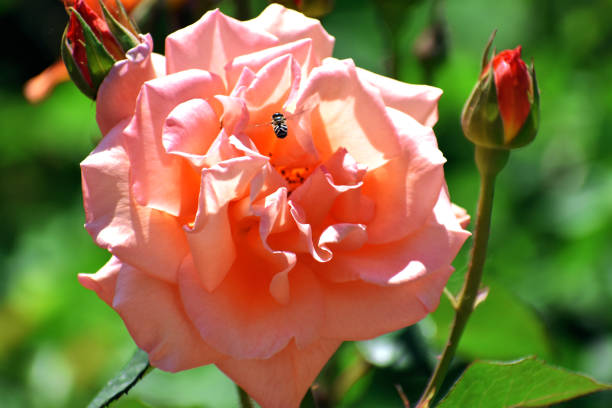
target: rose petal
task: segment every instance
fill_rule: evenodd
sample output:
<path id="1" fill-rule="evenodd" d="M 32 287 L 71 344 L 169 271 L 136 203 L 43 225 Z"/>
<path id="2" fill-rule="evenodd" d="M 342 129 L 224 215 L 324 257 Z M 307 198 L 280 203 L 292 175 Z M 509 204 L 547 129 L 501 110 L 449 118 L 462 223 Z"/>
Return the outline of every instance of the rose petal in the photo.
<path id="1" fill-rule="evenodd" d="M 241 98 L 222 95 L 216 95 L 215 99 L 219 101 L 223 107 L 223 111 L 221 119 L 222 126 L 228 136 L 241 133 L 248 124 L 249 118 L 249 113 L 245 101 Z"/>
<path id="2" fill-rule="evenodd" d="M 345 148 L 360 163 L 372 169 L 383 165 L 387 160 L 400 154 L 397 132 L 386 112 L 383 101 L 375 87 L 359 80 L 353 62 L 327 59 L 323 65 L 314 69 L 299 96 L 296 105 L 304 107 L 312 107 L 312 132 L 315 146 L 324 160 L 340 148 Z"/>
<path id="3" fill-rule="evenodd" d="M 453 269 L 448 265 L 439 270 L 428 273 L 417 279 L 401 284 L 385 287 L 361 281 L 337 283 L 328 282 L 320 284 L 324 289 L 326 318 L 322 333 L 324 337 L 346 340 L 365 340 L 402 328 L 415 323 L 437 308 L 442 291 Z"/>
<path id="4" fill-rule="evenodd" d="M 312 40 L 308 39 L 302 39 L 294 42 L 266 49 L 253 53 L 239 56 L 234 59 L 225 66 L 226 74 L 230 89 L 237 87 L 240 83 L 238 79 L 243 71 L 247 68 L 253 72 L 257 72 L 272 61 L 284 56 L 292 56 L 295 61 L 301 69 L 300 70 L 301 74 L 305 76 L 311 71 L 314 66 L 319 65 L 320 61 L 313 62 Z"/>
<path id="5" fill-rule="evenodd" d="M 276 110 L 280 110 L 280 106 L 296 92 L 299 85 L 300 75 L 299 67 L 295 59 L 290 55 L 284 55 L 271 61 L 258 70 L 254 79 L 250 85 L 245 89 L 244 98 L 255 121 L 260 111 L 270 106 L 277 106 Z M 265 120 L 269 120 L 267 116 Z"/>
<path id="6" fill-rule="evenodd" d="M 203 69 L 224 77 L 224 66 L 235 57 L 253 52 L 277 45 L 278 41 L 276 37 L 264 31 L 251 28 L 247 25 L 223 14 L 218 10 L 213 10 L 208 12 L 195 23 L 171 34 L 167 37 L 165 46 L 167 62 L 167 73 L 174 73 L 192 68 Z"/>
<path id="7" fill-rule="evenodd" d="M 202 169 L 201 186 L 196 217 L 192 227 L 185 227 L 186 234 L 195 267 L 205 288 L 209 291 L 213 291 L 221 282 L 234 262 L 236 255 L 228 211 L 227 207 L 230 201 L 237 200 L 246 194 L 249 183 L 266 162 L 265 157 L 246 156 L 224 161 L 210 168 Z"/>
<path id="8" fill-rule="evenodd" d="M 285 304 L 280 304 L 269 294 L 269 285 L 272 271 L 286 270 L 288 264 L 278 257 L 266 259 L 249 251 L 249 241 L 243 241 L 244 245 L 231 270 L 220 285 L 212 292 L 207 291 L 201 284 L 194 267 L 188 263 L 184 264 L 179 275 L 179 285 L 185 310 L 205 341 L 216 349 L 237 359 L 267 359 L 273 357 L 294 338 L 299 347 L 305 347 L 319 338 L 319 325 L 322 318 L 322 299 L 318 281 L 307 268 L 297 265 L 289 274 L 290 300 Z M 251 245 L 260 240 L 256 231 L 252 236 Z"/>
<path id="9" fill-rule="evenodd" d="M 375 212 L 375 206 L 374 201 L 362 193 L 363 178 L 367 171 L 366 167 L 356 162 L 350 154 L 344 149 L 339 149 L 325 164 L 325 166 L 333 176 L 334 183 L 338 185 L 343 185 L 352 186 L 352 188 L 345 189 L 336 199 L 331 208 L 331 215 L 336 221 L 340 222 L 356 224 L 363 223 L 368 223 L 373 219 Z"/>
<path id="10" fill-rule="evenodd" d="M 224 356 L 217 352 L 204 342 L 185 314 L 179 295 L 177 286 L 152 278 L 136 269 L 124 264 L 118 273 L 116 290 L 113 303 L 113 307 L 122 318 L 130 334 L 138 346 L 149 354 L 149 359 L 152 365 L 163 370 L 174 372 L 188 369 L 222 360 Z"/>
<path id="11" fill-rule="evenodd" d="M 263 206 L 255 204 L 250 206 L 252 214 L 259 217 L 259 235 L 263 248 L 270 254 L 262 254 L 267 257 L 274 256 L 278 258 L 286 260 L 288 266 L 274 275 L 270 283 L 269 289 L 272 297 L 281 304 L 285 305 L 289 303 L 290 297 L 289 273 L 295 265 L 297 260 L 295 253 L 288 251 L 277 251 L 273 249 L 268 242 L 268 238 L 273 231 L 286 230 L 288 223 L 287 190 L 283 187 L 268 195 L 265 198 Z"/>
<path id="12" fill-rule="evenodd" d="M 106 135 L 96 149 L 81 163 L 84 201 L 86 216 L 86 228 L 99 246 L 106 248 L 123 261 L 127 262 L 152 275 L 171 282 L 176 280 L 176 272 L 188 250 L 187 244 L 183 231 L 174 218 L 162 212 L 138 205 L 131 196 L 129 185 L 130 165 L 129 158 L 123 147 L 124 139 L 122 131 L 128 121 L 123 121 Z"/>
<path id="13" fill-rule="evenodd" d="M 204 159 L 204 157 L 217 137 L 220 131 L 220 123 L 216 113 L 208 102 L 202 99 L 193 99 L 182 103 L 175 107 L 166 119 L 163 129 L 162 143 L 167 152 L 179 156 L 184 157 L 197 167 L 199 167 Z"/>
<path id="14" fill-rule="evenodd" d="M 243 22 L 244 24 L 254 30 L 258 30 L 265 31 L 272 34 L 278 38 L 281 44 L 284 44 L 306 38 L 312 39 L 315 56 L 320 60 L 331 56 L 335 39 L 324 30 L 319 20 L 307 17 L 300 13 L 277 4 L 271 4 L 258 16 L 251 20 Z"/>
<path id="15" fill-rule="evenodd" d="M 326 249 L 331 252 L 338 251 L 354 251 L 360 249 L 367 241 L 367 233 L 365 225 L 355 224 L 335 224 L 326 228 L 321 234 L 319 238 L 318 246 Z"/>
<path id="16" fill-rule="evenodd" d="M 82 273 L 78 275 L 78 280 L 81 285 L 90 290 L 95 291 L 102 300 L 107 304 L 112 307 L 118 273 L 122 265 L 121 261 L 113 255 L 106 264 L 94 274 L 84 274 Z"/>
<path id="17" fill-rule="evenodd" d="M 360 188 L 362 184 L 361 180 L 366 170 L 355 162 L 345 149 L 338 149 L 325 163 L 320 166 L 308 177 L 304 183 L 293 192 L 290 201 L 301 208 L 308 223 L 316 228 L 320 228 L 327 219 L 328 215 L 338 196 L 350 190 L 355 190 Z"/>
<path id="18" fill-rule="evenodd" d="M 438 121 L 438 113 L 437 104 L 442 93 L 441 89 L 425 85 L 417 85 L 409 84 L 376 74 L 361 68 L 356 68 L 361 79 L 377 87 L 379 90 L 386 106 L 399 110 L 411 116 L 423 125 L 431 127 Z"/>
<path id="19" fill-rule="evenodd" d="M 326 265 L 321 265 L 317 270 L 323 271 L 325 278 L 337 281 L 360 279 L 370 283 L 381 285 L 392 285 L 413 280 L 429 272 L 437 270 L 450 264 L 463 244 L 470 234 L 462 229 L 455 217 L 445 192 L 442 191 L 433 213 L 429 220 L 420 230 L 401 240 L 383 245 L 370 245 L 362 247 L 359 252 L 336 252 L 333 260 Z"/>
<path id="20" fill-rule="evenodd" d="M 186 101 L 197 98 L 205 99 L 224 92 L 224 87 L 219 77 L 203 71 L 191 70 L 155 79 L 145 83 L 138 98 L 135 114 L 126 131 L 126 145 L 132 168 L 132 185 L 135 196 L 139 203 L 175 216 L 181 216 L 185 219 L 190 219 L 195 211 L 197 192 L 199 188 L 199 174 L 193 170 L 187 162 L 181 158 L 166 152 L 162 143 L 163 128 L 166 118 L 176 106 Z"/>
<path id="21" fill-rule="evenodd" d="M 471 219 L 470 215 L 467 212 L 467 210 L 459 206 L 452 203 L 452 208 L 456 218 L 462 228 L 466 228 L 469 226 Z"/>
<path id="22" fill-rule="evenodd" d="M 143 83 L 151 79 L 165 75 L 165 57 L 158 54 L 152 53 L 153 43 L 150 34 L 141 36 L 141 43 L 126 54 L 127 59 L 119 61 L 115 64 L 102 83 L 98 91 L 96 109 L 96 119 L 102 133 L 106 134 L 120 121 L 129 117 L 133 114 L 137 97 Z"/>
<path id="23" fill-rule="evenodd" d="M 292 342 L 285 349 L 268 359 L 262 360 L 257 359 L 248 360 L 228 359 L 217 364 L 219 368 L 242 388 L 258 403 L 263 407 L 270 408 L 298 408 L 304 395 L 322 368 L 340 345 L 342 341 L 325 339 L 317 342 L 305 348 L 300 349 Z"/>
<path id="24" fill-rule="evenodd" d="M 387 109 L 388 114 L 398 130 L 403 154 L 390 160 L 382 166 L 367 173 L 364 180 L 363 193 L 374 201 L 376 210 L 373 220 L 367 224 L 370 243 L 379 244 L 398 240 L 421 228 L 430 215 L 437 200 L 444 181 L 443 164 L 446 160 L 438 149 L 435 137 L 431 128 L 421 125 L 409 116 L 397 110 Z"/>

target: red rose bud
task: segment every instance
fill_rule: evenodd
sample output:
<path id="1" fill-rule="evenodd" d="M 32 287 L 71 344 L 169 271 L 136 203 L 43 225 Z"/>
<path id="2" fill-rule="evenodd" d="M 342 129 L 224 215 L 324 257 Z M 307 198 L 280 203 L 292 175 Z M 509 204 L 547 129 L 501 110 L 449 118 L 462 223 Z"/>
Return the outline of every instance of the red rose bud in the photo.
<path id="1" fill-rule="evenodd" d="M 529 143 L 534 139 L 537 132 L 539 121 L 539 91 L 537 86 L 535 72 L 533 65 L 528 68 L 521 58 L 521 47 L 519 46 L 513 50 L 506 50 L 494 56 L 491 61 L 487 61 L 488 52 L 493 39 L 493 35 L 488 43 L 483 56 L 483 68 L 479 79 L 464 107 L 462 114 L 462 127 L 467 138 L 475 144 L 479 146 L 497 149 L 509 149 L 523 146 Z"/>
<path id="2" fill-rule="evenodd" d="M 138 33 L 119 0 L 116 1 L 115 15 L 111 14 L 102 0 L 99 2 L 102 16 L 98 14 L 83 0 L 64 0 L 70 19 L 63 36 L 61 49 L 62 53 L 62 58 L 71 78 L 80 90 L 90 98 L 95 99 L 98 88 L 116 61 L 125 59 L 125 53 L 130 49 L 139 44 Z"/>

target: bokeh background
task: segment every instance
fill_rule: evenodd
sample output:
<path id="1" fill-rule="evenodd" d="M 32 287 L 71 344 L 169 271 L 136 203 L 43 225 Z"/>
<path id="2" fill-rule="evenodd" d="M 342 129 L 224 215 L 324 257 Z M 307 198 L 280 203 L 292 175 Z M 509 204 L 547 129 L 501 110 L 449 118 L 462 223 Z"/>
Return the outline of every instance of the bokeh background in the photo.
<path id="1" fill-rule="evenodd" d="M 486 279 L 490 297 L 476 310 L 464 336 L 448 384 L 475 358 L 507 360 L 534 354 L 551 363 L 587 374 L 602 382 L 612 382 L 612 25 L 612 2 L 605 0 L 430 1 L 335 0 L 331 12 L 320 17 L 326 30 L 336 38 L 335 57 L 354 59 L 357 65 L 407 82 L 432 84 L 445 90 L 440 103 L 440 119 L 435 128 L 441 149 L 447 158 L 446 173 L 452 200 L 474 213 L 479 181 L 472 160 L 473 148 L 462 136 L 459 120 L 461 109 L 479 73 L 481 52 L 493 29 L 498 28 L 495 44 L 499 50 L 522 44 L 524 60 L 534 60 L 541 92 L 541 127 L 534 144 L 514 152 L 498 181 Z M 84 230 L 79 165 L 101 137 L 94 120 L 95 106 L 70 83 L 59 85 L 46 100 L 33 106 L 21 94 L 25 82 L 58 59 L 60 38 L 67 19 L 60 0 L 0 0 L 0 35 L 3 51 L 0 68 L 0 407 L 83 407 L 131 355 L 135 347 L 118 316 L 92 293 L 77 285 L 76 273 L 97 271 L 109 255 L 96 247 Z M 316 391 L 302 405 L 312 406 L 315 397 L 321 407 L 402 407 L 395 385 L 400 385 L 410 400 L 416 402 L 445 338 L 452 313 L 444 296 L 438 311 L 415 326 L 370 342 L 344 344 L 321 374 Z M 115 407 L 235 407 L 238 403 L 233 384 L 212 366 L 172 375 L 155 370 Z M 154 35 L 157 50 L 162 52 L 165 34 L 196 20 L 211 3 L 233 16 L 254 17 L 267 5 L 267 1 L 180 1 L 154 2 L 139 24 Z M 595 394 L 559 405 L 565 407 L 612 407 L 612 392 Z M 455 262 L 457 270 L 448 285 L 452 292 L 459 290 L 467 260 L 465 249 Z"/>

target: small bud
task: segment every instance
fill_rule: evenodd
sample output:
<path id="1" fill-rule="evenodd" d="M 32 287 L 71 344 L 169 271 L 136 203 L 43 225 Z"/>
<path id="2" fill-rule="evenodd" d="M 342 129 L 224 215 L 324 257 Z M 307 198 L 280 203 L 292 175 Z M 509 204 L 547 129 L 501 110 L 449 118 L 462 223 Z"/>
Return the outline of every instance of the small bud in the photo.
<path id="1" fill-rule="evenodd" d="M 467 138 L 478 146 L 496 149 L 510 149 L 520 147 L 529 143 L 534 139 L 537 132 L 539 121 L 539 93 L 533 64 L 529 69 L 521 58 L 521 45 L 512 50 L 506 50 L 496 55 L 494 50 L 492 61 L 488 61 L 488 53 L 495 33 L 491 37 L 483 55 L 483 68 L 479 79 L 464 107 L 462 114 L 462 128 Z"/>
<path id="2" fill-rule="evenodd" d="M 61 48 L 62 58 L 71 78 L 80 90 L 91 99 L 95 99 L 98 88 L 116 61 L 126 58 L 125 53 L 130 49 L 139 44 L 138 32 L 129 19 L 125 10 L 119 0 L 117 0 L 116 16 L 111 14 L 102 0 L 99 2 L 102 16 L 98 14 L 83 0 L 64 0 L 70 19 L 63 36 Z"/>

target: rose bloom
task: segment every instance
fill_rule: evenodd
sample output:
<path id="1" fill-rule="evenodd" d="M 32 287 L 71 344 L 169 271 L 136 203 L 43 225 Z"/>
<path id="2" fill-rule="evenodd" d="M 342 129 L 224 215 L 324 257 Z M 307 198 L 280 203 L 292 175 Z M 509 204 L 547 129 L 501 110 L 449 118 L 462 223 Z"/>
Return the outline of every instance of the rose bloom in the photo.
<path id="1" fill-rule="evenodd" d="M 467 218 L 449 202 L 443 171 L 444 160 L 431 127 L 436 121 L 440 89 L 401 83 L 355 67 L 352 61 L 331 58 L 334 40 L 317 21 L 278 5 L 270 5 L 257 18 L 243 23 L 212 10 L 194 24 L 170 35 L 165 42 L 166 57 L 152 53 L 150 36 L 115 65 L 100 88 L 97 99 L 97 120 L 104 137 L 98 147 L 81 163 L 86 227 L 98 245 L 111 251 L 111 260 L 94 275 L 79 274 L 79 281 L 118 312 L 138 346 L 148 353 L 152 366 L 173 372 L 213 363 L 265 407 L 296 407 L 319 371 L 343 341 L 368 339 L 415 323 L 437 307 L 443 289 L 453 269 L 450 264 L 468 235 L 457 220 Z M 270 122 L 275 111 L 284 114 L 289 134 L 281 140 Z"/>

